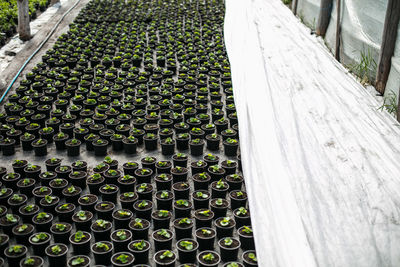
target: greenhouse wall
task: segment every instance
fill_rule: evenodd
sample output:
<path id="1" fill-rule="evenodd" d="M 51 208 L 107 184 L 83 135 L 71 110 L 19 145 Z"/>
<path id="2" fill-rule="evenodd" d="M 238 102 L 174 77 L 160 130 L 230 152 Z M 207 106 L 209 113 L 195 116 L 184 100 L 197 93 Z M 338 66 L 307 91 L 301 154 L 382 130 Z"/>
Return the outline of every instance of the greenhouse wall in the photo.
<path id="1" fill-rule="evenodd" d="M 367 64 L 368 70 L 367 75 L 370 81 L 374 82 L 376 73 L 376 64 L 378 64 L 380 47 L 382 40 L 382 35 L 388 0 L 342 0 L 341 19 L 341 63 L 353 70 L 361 62 L 363 57 L 371 62 Z M 297 13 L 299 17 L 306 25 L 314 30 L 317 24 L 320 5 L 320 0 L 298 0 Z M 394 93 L 398 96 L 400 85 L 400 27 L 397 42 L 390 73 L 385 92 L 385 96 L 388 97 Z M 333 3 L 331 19 L 325 37 L 325 42 L 328 48 L 334 53 L 335 47 L 337 8 L 337 0 L 334 0 Z M 362 76 L 364 73 L 356 73 Z"/>

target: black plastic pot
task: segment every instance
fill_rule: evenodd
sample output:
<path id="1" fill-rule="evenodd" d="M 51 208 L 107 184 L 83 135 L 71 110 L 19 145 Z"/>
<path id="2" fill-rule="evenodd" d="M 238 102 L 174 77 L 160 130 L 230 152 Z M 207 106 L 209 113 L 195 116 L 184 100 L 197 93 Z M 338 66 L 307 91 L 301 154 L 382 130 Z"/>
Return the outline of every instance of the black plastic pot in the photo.
<path id="1" fill-rule="evenodd" d="M 15 238 L 17 243 L 20 244 L 27 245 L 28 247 L 29 243 L 28 240 L 30 235 L 34 232 L 35 229 L 33 225 L 31 224 L 19 224 L 21 225 L 14 226 L 12 230 L 12 233 Z"/>
<path id="2" fill-rule="evenodd" d="M 251 226 L 242 226 L 237 230 L 238 236 L 239 234 L 239 239 L 241 243 L 241 247 L 243 251 L 250 250 L 254 250 L 255 248 L 253 232 Z"/>
<path id="3" fill-rule="evenodd" d="M 241 244 L 239 240 L 235 238 L 226 237 L 219 240 L 218 243 L 221 259 L 223 262 L 236 261 L 238 257 L 239 249 L 241 245 Z"/>
<path id="4" fill-rule="evenodd" d="M 197 254 L 198 244 L 195 240 L 191 239 L 179 239 L 177 243 L 178 256 L 180 263 L 195 263 Z"/>
<path id="5" fill-rule="evenodd" d="M 176 240 L 179 240 L 187 238 L 192 238 L 192 231 L 194 227 L 194 223 L 193 220 L 186 217 L 184 218 L 178 218 L 174 220 L 173 225 L 175 232 Z"/>
<path id="6" fill-rule="evenodd" d="M 89 232 L 83 231 L 81 236 L 77 239 L 75 238 L 75 234 L 71 234 L 69 238 L 69 241 L 72 246 L 74 254 L 78 254 L 89 255 L 91 247 L 90 243 L 91 245 L 92 236 Z"/>
<path id="7" fill-rule="evenodd" d="M 8 261 L 8 266 L 18 266 L 19 262 L 26 256 L 28 250 L 26 246 L 18 244 L 14 245 L 12 245 L 8 247 L 4 250 L 4 254 Z M 12 248 L 16 248 L 17 245 L 20 250 L 22 251 L 18 252 L 13 252 L 16 250 L 14 249 L 11 253 L 10 250 Z"/>
<path id="8" fill-rule="evenodd" d="M 177 259 L 175 253 L 169 250 L 163 250 L 156 252 L 153 258 L 153 259 L 156 264 L 156 267 L 171 267 L 175 266 L 175 263 Z M 165 254 L 166 252 L 170 253 L 171 257 L 166 257 L 162 258 L 161 255 Z"/>
<path id="9" fill-rule="evenodd" d="M 236 225 L 235 220 L 229 217 L 220 217 L 222 218 L 217 218 L 214 223 L 214 225 L 216 229 L 217 234 L 217 238 L 220 239 L 225 237 L 229 237 L 233 236 L 233 231 Z"/>
<path id="10" fill-rule="evenodd" d="M 128 246 L 132 239 L 132 234 L 130 230 L 119 228 L 121 229 L 116 230 L 111 233 L 111 240 L 113 244 L 114 248 L 114 252 L 119 252 L 128 251 Z"/>
<path id="11" fill-rule="evenodd" d="M 129 225 L 130 222 L 133 216 L 133 213 L 129 210 L 120 209 L 115 211 L 114 211 L 112 215 L 114 222 L 115 229 L 128 229 Z"/>
<path id="12" fill-rule="evenodd" d="M 36 233 L 30 236 L 29 239 L 29 243 L 33 250 L 35 256 L 36 255 L 40 256 L 44 256 L 46 255 L 45 252 L 46 249 L 49 245 L 51 240 L 51 236 L 49 233 L 43 232 L 41 233 Z M 41 236 L 45 237 L 45 239 L 41 240 L 40 239 Z"/>
<path id="13" fill-rule="evenodd" d="M 152 237 L 154 241 L 154 243 L 155 251 L 166 250 L 171 250 L 172 248 L 172 241 L 174 237 L 174 233 L 171 231 L 167 229 L 160 229 L 158 230 L 153 232 Z M 161 233 L 168 233 L 167 236 L 162 235 Z"/>
<path id="14" fill-rule="evenodd" d="M 258 266 L 258 263 L 256 255 L 256 251 L 252 250 L 247 250 L 249 251 L 244 251 L 242 255 L 242 260 L 245 267 L 251 267 Z"/>
<path id="15" fill-rule="evenodd" d="M 113 246 L 111 242 L 105 241 L 101 241 L 103 242 L 98 242 L 92 245 L 91 250 L 93 254 L 95 261 L 95 263 L 99 265 L 103 265 L 108 266 L 111 262 L 111 258 L 113 250 Z M 103 248 L 99 248 L 99 244 L 105 244 L 108 248 L 108 250 L 104 250 L 104 246 Z"/>
<path id="16" fill-rule="evenodd" d="M 49 266 L 51 267 L 62 266 L 66 266 L 67 258 L 68 247 L 65 245 L 60 243 L 56 243 L 52 245 L 50 245 L 48 246 L 45 251 L 47 256 L 48 256 Z M 52 251 L 55 246 L 59 246 L 61 250 L 62 251 L 57 254 L 53 254 L 55 253 Z"/>
<path id="17" fill-rule="evenodd" d="M 214 218 L 214 214 L 211 210 L 207 209 L 198 209 L 200 210 L 196 210 L 194 214 L 195 220 L 196 229 L 198 228 L 207 227 L 211 227 L 212 223 L 212 221 Z"/>
<path id="18" fill-rule="evenodd" d="M 53 223 L 53 224 L 50 229 L 50 231 L 54 239 L 54 242 L 57 243 L 69 244 L 69 238 L 72 228 L 71 224 L 63 222 L 61 223 Z"/>
<path id="19" fill-rule="evenodd" d="M 148 240 L 148 236 L 150 226 L 150 222 L 148 220 L 144 219 L 136 218 L 135 220 L 131 220 L 131 221 L 129 224 L 129 229 L 131 230 L 132 234 L 133 237 L 139 239 Z"/>
<path id="20" fill-rule="evenodd" d="M 130 242 L 128 246 L 128 250 L 134 255 L 136 264 L 144 264 L 148 263 L 149 254 L 150 248 L 151 246 L 149 242 L 145 240 L 133 240 L 135 241 Z"/>
<path id="21" fill-rule="evenodd" d="M 216 231 L 213 229 L 208 227 L 204 227 L 202 228 L 198 228 L 195 232 L 196 239 L 199 245 L 199 249 L 200 251 L 209 250 L 214 250 L 214 243 L 216 236 Z"/>
<path id="22" fill-rule="evenodd" d="M 116 267 L 124 267 L 133 266 L 134 260 L 135 262 L 135 258 L 132 253 L 126 252 L 126 251 L 124 252 L 118 252 L 113 255 L 111 259 L 112 265 Z M 124 258 L 124 262 L 123 262 L 118 258 L 121 256 L 125 257 Z"/>
<path id="23" fill-rule="evenodd" d="M 219 264 L 221 260 L 219 254 L 214 251 L 208 250 L 202 252 L 197 255 L 197 259 L 199 264 L 199 267 L 217 267 Z M 210 254 L 212 255 L 212 259 L 208 260 L 206 260 Z"/>

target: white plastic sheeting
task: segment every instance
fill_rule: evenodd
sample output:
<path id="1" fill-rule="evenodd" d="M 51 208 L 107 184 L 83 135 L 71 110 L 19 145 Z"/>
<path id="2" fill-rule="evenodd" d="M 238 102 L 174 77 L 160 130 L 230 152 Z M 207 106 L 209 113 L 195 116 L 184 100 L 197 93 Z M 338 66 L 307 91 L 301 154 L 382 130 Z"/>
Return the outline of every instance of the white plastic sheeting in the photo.
<path id="1" fill-rule="evenodd" d="M 239 119 L 242 158 L 259 262 L 259 266 L 290 266 L 303 267 L 324 266 L 353 267 L 358 266 L 369 267 L 400 266 L 400 152 L 398 148 L 400 133 L 397 122 L 387 113 L 378 111 L 378 103 L 331 55 L 325 48 L 293 15 L 279 0 L 226 0 L 225 40 L 231 65 L 234 92 Z"/>

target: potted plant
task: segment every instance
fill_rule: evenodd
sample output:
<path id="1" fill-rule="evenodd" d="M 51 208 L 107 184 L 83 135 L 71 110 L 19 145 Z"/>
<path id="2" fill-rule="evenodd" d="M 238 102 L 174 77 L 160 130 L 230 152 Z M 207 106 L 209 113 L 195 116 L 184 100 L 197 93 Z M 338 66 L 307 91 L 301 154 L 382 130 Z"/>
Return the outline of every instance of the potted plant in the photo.
<path id="1" fill-rule="evenodd" d="M 89 189 L 90 193 L 94 195 L 99 194 L 99 190 L 102 184 L 104 183 L 105 179 L 100 173 L 94 173 L 87 178 L 86 183 Z"/>
<path id="2" fill-rule="evenodd" d="M 247 199 L 247 193 L 240 190 L 235 190 L 229 193 L 229 194 L 231 205 L 231 209 L 234 210 L 241 207 L 246 207 Z"/>
<path id="3" fill-rule="evenodd" d="M 175 195 L 175 199 L 189 199 L 190 187 L 188 183 L 182 182 L 176 182 L 178 183 L 174 183 L 172 187 L 174 195 Z"/>
<path id="4" fill-rule="evenodd" d="M 40 138 L 38 139 L 37 139 L 32 142 L 32 146 L 34 150 L 35 154 L 35 156 L 43 156 L 47 155 L 47 145 L 48 141 L 46 139 L 42 139 Z M 3 153 L 4 155 L 4 150 Z"/>
<path id="5" fill-rule="evenodd" d="M 98 198 L 96 195 L 92 194 L 88 194 L 81 196 L 78 200 L 78 204 L 80 205 L 82 210 L 88 211 L 92 213 L 96 211 L 95 210 L 94 208 L 98 200 Z"/>
<path id="6" fill-rule="evenodd" d="M 149 254 L 150 248 L 150 244 L 148 241 L 144 240 L 135 240 L 131 242 L 130 242 L 128 246 L 129 251 L 132 253 L 135 258 L 135 263 L 140 264 L 146 264 L 148 261 Z"/>
<path id="7" fill-rule="evenodd" d="M 232 157 L 237 155 L 238 147 L 239 147 L 239 143 L 237 139 L 233 138 L 227 138 L 227 139 L 223 141 L 224 148 L 224 152 L 226 156 Z"/>
<path id="8" fill-rule="evenodd" d="M 197 255 L 197 259 L 200 267 L 217 267 L 219 264 L 221 260 L 219 254 L 213 251 L 207 250 L 202 252 Z"/>
<path id="9" fill-rule="evenodd" d="M 13 190 L 10 188 L 1 188 L 0 191 L 0 204 L 7 205 L 7 201 L 9 197 L 13 194 Z"/>
<path id="10" fill-rule="evenodd" d="M 180 239 L 177 243 L 178 256 L 179 258 L 180 263 L 195 263 L 196 261 L 197 252 L 198 244 L 195 240 L 191 239 Z"/>
<path id="11" fill-rule="evenodd" d="M 20 263 L 19 263 L 21 267 L 43 267 L 44 263 L 44 261 L 42 257 L 38 256 L 28 256 L 20 261 Z"/>
<path id="12" fill-rule="evenodd" d="M 54 239 L 55 244 L 56 243 L 60 243 L 67 244 L 69 243 L 69 238 L 72 227 L 71 224 L 62 222 L 63 223 L 53 223 L 50 229 L 50 231 Z"/>
<path id="13" fill-rule="evenodd" d="M 190 151 L 191 155 L 195 156 L 199 156 L 203 154 L 204 146 L 205 143 L 203 139 L 195 138 L 197 139 L 192 139 L 189 143 Z"/>
<path id="14" fill-rule="evenodd" d="M 214 214 L 211 210 L 207 209 L 199 209 L 195 211 L 194 215 L 196 228 L 209 227 L 211 227 L 212 221 L 214 218 Z"/>
<path id="15" fill-rule="evenodd" d="M 192 193 L 192 196 L 195 210 L 200 209 L 209 209 L 210 195 L 207 190 L 197 190 Z"/>
<path id="16" fill-rule="evenodd" d="M 106 220 L 100 219 L 99 219 L 94 222 L 93 222 L 91 226 L 91 230 L 94 235 L 96 241 L 99 241 L 110 240 L 111 229 L 112 227 L 112 223 Z"/>
<path id="17" fill-rule="evenodd" d="M 39 178 L 41 185 L 45 186 L 49 186 L 49 184 L 51 180 L 56 178 L 57 176 L 57 174 L 53 171 L 48 171 L 40 173 Z"/>
<path id="18" fill-rule="evenodd" d="M 137 181 L 138 184 L 149 183 L 151 182 L 151 177 L 152 177 L 154 172 L 153 171 L 152 169 L 143 167 L 144 168 L 139 168 L 135 170 L 134 175 L 136 177 Z"/>
<path id="19" fill-rule="evenodd" d="M 72 221 L 75 223 L 76 229 L 87 231 L 90 231 L 91 221 L 93 217 L 93 214 L 89 211 L 82 210 L 77 212 L 72 216 Z"/>
<path id="20" fill-rule="evenodd" d="M 122 167 L 123 167 L 124 175 L 129 175 L 134 176 L 135 174 L 135 170 L 138 169 L 139 166 L 137 162 L 129 161 L 127 162 L 125 162 Z"/>
<path id="21" fill-rule="evenodd" d="M 59 166 L 55 168 L 55 172 L 57 173 L 57 177 L 60 178 L 67 179 L 69 178 L 69 174 L 72 172 L 72 168 L 70 166 L 64 165 L 63 166 Z"/>
<path id="22" fill-rule="evenodd" d="M 107 140 L 103 139 L 98 139 L 92 142 L 92 143 L 95 155 L 96 156 L 106 156 L 107 154 L 107 147 L 109 143 Z"/>
<path id="23" fill-rule="evenodd" d="M 157 209 L 160 210 L 172 210 L 172 204 L 174 197 L 173 193 L 170 191 L 164 190 L 162 191 L 158 191 L 156 194 L 156 199 Z"/>
<path id="24" fill-rule="evenodd" d="M 12 233 L 12 228 L 18 224 L 20 220 L 20 216 L 16 215 L 10 213 L 5 215 L 0 218 L 0 225 L 3 230 L 4 233 L 8 235 L 11 235 Z"/>
<path id="25" fill-rule="evenodd" d="M 80 187 L 72 185 L 70 185 L 62 190 L 62 193 L 65 198 L 66 202 L 77 204 L 77 202 L 79 198 L 82 191 L 82 190 Z"/>
<path id="26" fill-rule="evenodd" d="M 0 148 L 3 153 L 4 156 L 8 156 L 16 154 L 15 153 L 15 143 L 16 143 L 15 139 L 7 138 L 6 138 L 0 141 Z"/>
<path id="27" fill-rule="evenodd" d="M 51 213 L 43 212 L 39 212 L 39 213 L 35 215 L 32 219 L 33 223 L 38 231 L 45 231 L 49 229 L 51 225 L 53 219 L 53 215 Z"/>
<path id="28" fill-rule="evenodd" d="M 106 220 L 112 220 L 112 215 L 115 208 L 115 204 L 111 202 L 107 201 L 103 201 L 98 203 L 95 205 L 95 210 L 97 214 L 98 218 Z"/>
<path id="29" fill-rule="evenodd" d="M 134 188 L 134 187 L 136 183 L 136 179 L 134 176 L 125 174 L 125 175 L 122 176 L 118 178 L 117 183 L 118 181 L 118 186 L 121 192 L 121 193 L 126 192 L 127 192 L 131 189 L 129 188 Z"/>
<path id="30" fill-rule="evenodd" d="M 197 230 L 195 232 L 196 239 L 199 245 L 199 250 L 201 251 L 210 250 L 214 250 L 214 243 L 216 236 L 216 231 L 213 229 L 209 227 L 203 227 L 201 228 L 197 228 Z"/>
<path id="31" fill-rule="evenodd" d="M 222 179 L 220 179 L 220 180 L 212 182 L 211 185 L 211 197 L 214 198 L 225 198 L 227 193 L 229 189 L 229 186 L 227 182 Z"/>
<path id="32" fill-rule="evenodd" d="M 79 160 L 77 160 L 73 162 L 71 166 L 72 167 L 72 171 L 88 172 L 87 171 L 87 162 Z"/>
<path id="33" fill-rule="evenodd" d="M 113 246 L 111 242 L 106 241 L 102 241 L 96 243 L 92 245 L 91 250 L 94 256 L 94 257 L 96 264 L 108 266 L 111 262 L 111 258 L 113 249 Z"/>
<path id="34" fill-rule="evenodd" d="M 242 263 L 238 262 L 228 262 L 224 264 L 223 267 L 244 267 L 244 265 Z"/>
<path id="35" fill-rule="evenodd" d="M 14 245 L 12 245 L 8 247 L 4 250 L 4 254 L 8 261 L 9 266 L 17 266 L 21 260 L 22 259 L 26 256 L 28 250 L 26 246 L 18 244 Z"/>
<path id="36" fill-rule="evenodd" d="M 20 138 L 21 143 L 23 151 L 29 151 L 33 149 L 32 145 L 32 141 L 35 140 L 35 135 L 28 132 L 25 132 Z"/>
<path id="37" fill-rule="evenodd" d="M 121 209 L 114 211 L 112 215 L 113 219 L 114 219 L 115 229 L 124 229 L 128 228 L 129 223 L 131 220 L 133 216 L 133 214 L 130 210 L 124 209 Z"/>
<path id="38" fill-rule="evenodd" d="M 23 194 L 13 194 L 7 201 L 8 206 L 12 211 L 16 213 L 18 212 L 20 207 L 24 205 L 27 201 L 27 196 Z"/>
<path id="39" fill-rule="evenodd" d="M 170 174 L 163 173 L 158 175 L 155 178 L 156 185 L 157 191 L 170 190 L 171 190 L 172 184 L 172 175 Z"/>
<path id="40" fill-rule="evenodd" d="M 128 230 L 124 229 L 120 229 L 113 231 L 111 234 L 111 240 L 114 246 L 114 252 L 120 252 L 127 251 L 128 249 L 128 245 L 131 241 L 132 237 L 132 233 Z"/>
<path id="41" fill-rule="evenodd" d="M 153 206 L 153 204 L 151 201 L 143 199 L 144 200 L 140 200 L 140 199 L 134 203 L 133 207 L 135 211 L 137 218 L 139 218 L 149 220 L 151 219 L 151 214 Z"/>
<path id="42" fill-rule="evenodd" d="M 41 232 L 33 234 L 29 237 L 29 243 L 32 247 L 35 255 L 44 256 L 46 247 L 50 244 L 51 236 L 51 235 L 45 232 Z"/>
<path id="43" fill-rule="evenodd" d="M 171 169 L 171 173 L 173 178 L 173 182 L 175 183 L 179 182 L 183 182 L 187 181 L 188 171 L 188 169 L 184 167 L 178 166 L 175 167 Z"/>
<path id="44" fill-rule="evenodd" d="M 75 139 L 70 139 L 65 142 L 65 145 L 67 149 L 67 155 L 71 157 L 79 156 L 80 154 L 80 149 L 81 141 L 77 139 L 73 138 Z"/>
<path id="45" fill-rule="evenodd" d="M 32 192 L 34 188 L 35 182 L 35 180 L 31 178 L 23 178 L 25 179 L 20 179 L 17 183 L 17 188 L 19 189 L 20 193 L 25 195 L 28 196 L 32 196 Z"/>
<path id="46" fill-rule="evenodd" d="M 176 146 L 178 150 L 185 150 L 189 149 L 189 145 L 190 135 L 187 133 L 181 133 L 176 136 Z"/>
<path id="47" fill-rule="evenodd" d="M 56 178 L 54 179 L 53 179 L 49 182 L 49 186 L 51 189 L 53 194 L 59 197 L 63 196 L 62 195 L 62 191 L 67 187 L 68 183 L 68 182 L 66 179 Z"/>
<path id="48" fill-rule="evenodd" d="M 155 210 L 151 215 L 153 222 L 153 229 L 156 230 L 166 228 L 168 229 L 172 215 L 168 210 Z"/>
<path id="49" fill-rule="evenodd" d="M 194 224 L 193 220 L 189 218 L 185 217 L 186 218 L 178 218 L 174 220 L 173 224 L 175 232 L 176 238 L 176 240 L 180 240 L 186 238 L 192 238 L 192 231 Z"/>
<path id="50" fill-rule="evenodd" d="M 175 266 L 176 258 L 176 256 L 174 252 L 170 250 L 162 250 L 155 253 L 153 259 L 156 264 L 157 267 L 163 267 L 168 266 L 166 267 L 171 267 Z"/>
<path id="51" fill-rule="evenodd" d="M 238 231 L 239 239 L 241 243 L 241 247 L 243 251 L 252 250 L 256 249 L 255 248 L 253 233 L 252 227 L 250 226 L 243 226 L 238 229 Z"/>
<path id="52" fill-rule="evenodd" d="M 40 208 L 38 205 L 34 204 L 27 204 L 25 205 L 20 207 L 19 212 L 24 222 L 32 222 L 32 220 L 33 216 L 37 214 L 39 212 Z"/>
<path id="53" fill-rule="evenodd" d="M 150 226 L 150 222 L 148 220 L 144 219 L 136 218 L 129 223 L 129 228 L 131 231 L 133 236 L 140 239 L 148 240 L 148 234 Z"/>
<path id="54" fill-rule="evenodd" d="M 85 188 L 86 186 L 86 184 L 87 172 L 83 171 L 73 171 L 69 174 L 69 178 L 71 182 L 73 185 L 81 188 Z"/>
<path id="55" fill-rule="evenodd" d="M 61 222 L 65 222 L 72 223 L 72 216 L 75 211 L 76 207 L 73 203 L 65 203 L 63 204 L 59 204 L 55 209 L 57 216 L 58 214 L 59 219 Z"/>
<path id="56" fill-rule="evenodd" d="M 12 167 L 14 171 L 14 172 L 20 175 L 20 177 L 24 178 L 25 176 L 24 168 L 28 165 L 28 161 L 26 160 L 21 160 L 17 159 L 12 163 Z"/>
<path id="57" fill-rule="evenodd" d="M 102 197 L 103 202 L 104 201 L 108 201 L 113 202 L 115 203 L 117 199 L 117 195 L 119 191 L 119 187 L 113 184 L 105 184 L 100 187 L 99 191 Z M 110 171 L 109 169 L 108 173 Z M 114 169 L 113 171 L 115 171 Z"/>
<path id="58" fill-rule="evenodd" d="M 68 247 L 64 244 L 58 243 L 54 243 L 56 244 L 50 245 L 48 246 L 45 251 L 49 261 L 49 266 L 53 267 L 54 266 L 66 266 L 67 258 Z"/>
<path id="59" fill-rule="evenodd" d="M 173 206 L 174 208 L 175 218 L 182 218 L 191 217 L 191 210 L 193 206 L 192 202 L 191 202 L 186 199 L 179 199 L 175 201 L 174 202 Z"/>
<path id="60" fill-rule="evenodd" d="M 84 231 L 78 231 L 75 233 L 70 235 L 69 237 L 69 241 L 71 244 L 73 248 L 74 253 L 77 254 L 82 254 L 87 255 L 91 252 L 90 251 L 91 233 Z"/>
<path id="61" fill-rule="evenodd" d="M 121 193 L 119 197 L 119 200 L 121 204 L 121 207 L 124 209 L 133 211 L 133 205 L 138 199 L 138 195 L 134 192 L 123 192 L 125 193 Z"/>
<path id="62" fill-rule="evenodd" d="M 207 148 L 208 149 L 212 151 L 218 151 L 219 149 L 220 144 L 221 140 L 221 136 L 216 133 L 213 133 L 206 135 L 205 140 L 206 138 Z"/>
<path id="63" fill-rule="evenodd" d="M 167 138 L 161 140 L 160 142 L 162 155 L 172 155 L 174 154 L 175 146 L 175 142 L 171 137 L 167 137 Z"/>
<path id="64" fill-rule="evenodd" d="M 127 252 L 117 252 L 112 256 L 111 261 L 114 267 L 115 266 L 133 266 L 133 262 L 135 261 L 135 258 L 131 253 Z"/>
<path id="65" fill-rule="evenodd" d="M 66 148 L 65 142 L 69 139 L 69 135 L 67 133 L 61 132 L 53 136 L 53 140 L 55 144 L 57 150 L 65 150 Z"/>
<path id="66" fill-rule="evenodd" d="M 55 208 L 58 204 L 60 200 L 59 197 L 50 195 L 46 195 L 45 197 L 40 200 L 40 205 L 43 209 L 46 212 L 53 213 L 55 212 Z"/>
<path id="67" fill-rule="evenodd" d="M 188 158 L 187 154 L 183 153 L 177 153 L 172 156 L 173 161 L 173 166 L 175 167 L 179 166 L 185 168 L 187 167 L 188 159 Z"/>
<path id="68" fill-rule="evenodd" d="M 136 186 L 136 191 L 140 200 L 152 200 L 153 191 L 154 191 L 152 184 L 148 183 L 141 183 Z"/>
<path id="69" fill-rule="evenodd" d="M 241 245 L 240 241 L 238 239 L 229 237 L 221 238 L 218 242 L 218 247 L 219 245 L 221 259 L 223 262 L 236 261 L 238 256 L 239 250 L 239 249 Z"/>
<path id="70" fill-rule="evenodd" d="M 17 243 L 19 244 L 28 245 L 28 239 L 29 237 L 33 232 L 35 230 L 33 225 L 31 224 L 19 224 L 21 225 L 17 225 L 12 228 L 12 233 L 15 238 Z"/>
<path id="71" fill-rule="evenodd" d="M 75 255 L 77 256 L 73 256 L 68 259 L 67 264 L 68 267 L 89 267 L 91 262 L 90 258 L 88 256 L 84 255 Z"/>
<path id="72" fill-rule="evenodd" d="M 247 250 L 249 251 L 244 251 L 242 255 L 242 260 L 244 264 L 245 267 L 249 267 L 258 266 L 258 260 L 257 262 L 256 252 L 253 250 Z"/>
<path id="73" fill-rule="evenodd" d="M 243 182 L 244 181 L 242 176 L 235 173 L 236 174 L 231 174 L 226 176 L 226 180 L 229 185 L 229 191 L 237 190 L 241 190 Z"/>
<path id="74" fill-rule="evenodd" d="M 174 236 L 173 232 L 167 229 L 157 229 L 159 230 L 153 232 L 152 237 L 154 241 L 155 251 L 158 251 L 168 249 L 172 249 L 172 241 Z"/>
<path id="75" fill-rule="evenodd" d="M 215 220 L 214 224 L 216 228 L 217 234 L 217 238 L 220 239 L 224 237 L 229 237 L 233 236 L 233 229 L 234 229 L 236 225 L 235 220 L 229 217 L 222 217 Z"/>
<path id="76" fill-rule="evenodd" d="M 199 161 L 195 161 L 191 162 L 191 167 L 192 175 L 194 175 L 198 173 L 202 173 L 206 171 L 208 166 L 206 162 L 202 160 L 197 160 Z"/>

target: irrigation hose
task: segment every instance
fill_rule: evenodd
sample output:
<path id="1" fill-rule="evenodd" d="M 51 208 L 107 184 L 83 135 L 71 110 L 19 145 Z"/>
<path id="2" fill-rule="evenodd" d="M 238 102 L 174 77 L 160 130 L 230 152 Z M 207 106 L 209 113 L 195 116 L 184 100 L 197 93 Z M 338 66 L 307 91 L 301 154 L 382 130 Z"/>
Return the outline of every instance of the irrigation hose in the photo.
<path id="1" fill-rule="evenodd" d="M 75 4 L 68 9 L 54 26 L 43 41 L 42 41 L 38 47 L 30 56 L 24 63 L 19 70 L 3 94 L 0 99 L 0 103 L 2 103 L 2 102 L 16 81 L 19 76 L 33 57 L 38 53 L 47 41 L 48 41 L 65 17 L 67 15 L 74 9 L 81 0 L 77 0 Z"/>

